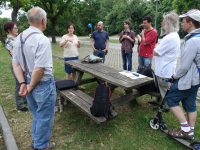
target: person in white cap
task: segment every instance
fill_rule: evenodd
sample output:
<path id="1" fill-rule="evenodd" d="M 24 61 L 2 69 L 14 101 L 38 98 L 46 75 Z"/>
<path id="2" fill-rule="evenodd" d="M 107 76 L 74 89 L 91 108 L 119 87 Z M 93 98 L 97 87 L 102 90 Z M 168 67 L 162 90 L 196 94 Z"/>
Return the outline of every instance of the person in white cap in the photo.
<path id="1" fill-rule="evenodd" d="M 176 73 L 172 77 L 173 83 L 168 93 L 165 98 L 166 101 L 171 110 L 177 118 L 180 124 L 180 128 L 176 129 L 169 130 L 169 135 L 173 137 L 181 138 L 186 139 L 194 139 L 194 129 L 197 115 L 196 108 L 196 99 L 197 93 L 199 86 L 200 80 L 199 82 L 200 58 L 200 11 L 196 9 L 193 9 L 184 14 L 178 17 L 182 18 L 182 24 L 181 24 L 183 31 L 189 33 L 185 37 L 181 49 L 180 63 L 177 69 L 176 68 Z M 182 105 L 187 114 L 187 120 L 183 110 L 179 105 L 180 102 L 182 102 Z"/>

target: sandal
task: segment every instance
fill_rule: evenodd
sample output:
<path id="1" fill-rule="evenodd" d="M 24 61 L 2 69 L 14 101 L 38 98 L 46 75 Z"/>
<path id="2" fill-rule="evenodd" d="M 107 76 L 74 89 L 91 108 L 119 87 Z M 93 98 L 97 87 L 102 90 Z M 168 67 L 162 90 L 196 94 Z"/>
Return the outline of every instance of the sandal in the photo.
<path id="1" fill-rule="evenodd" d="M 193 131 L 192 130 L 188 132 L 185 132 L 179 128 L 177 129 L 173 129 L 168 131 L 168 134 L 173 137 L 176 138 L 180 138 L 188 140 L 190 140 L 194 139 L 194 134 L 192 134 Z"/>

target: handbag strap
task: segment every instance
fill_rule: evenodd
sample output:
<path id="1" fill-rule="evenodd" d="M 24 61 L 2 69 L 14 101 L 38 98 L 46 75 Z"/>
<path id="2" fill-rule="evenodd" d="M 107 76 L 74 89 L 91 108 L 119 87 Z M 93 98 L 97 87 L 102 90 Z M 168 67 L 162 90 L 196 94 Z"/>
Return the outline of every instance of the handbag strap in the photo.
<path id="1" fill-rule="evenodd" d="M 88 63 L 88 61 L 89 55 L 88 55 L 82 59 L 81 62 L 84 63 Z"/>
<path id="2" fill-rule="evenodd" d="M 27 64 L 26 58 L 24 52 L 24 45 L 28 38 L 34 34 L 41 34 L 38 32 L 34 32 L 30 33 L 23 41 L 22 35 L 23 37 L 23 31 L 20 35 L 21 49 L 22 56 L 24 65 L 24 67 L 25 71 L 24 69 L 25 76 L 29 75 L 31 78 L 31 73 L 29 71 Z"/>

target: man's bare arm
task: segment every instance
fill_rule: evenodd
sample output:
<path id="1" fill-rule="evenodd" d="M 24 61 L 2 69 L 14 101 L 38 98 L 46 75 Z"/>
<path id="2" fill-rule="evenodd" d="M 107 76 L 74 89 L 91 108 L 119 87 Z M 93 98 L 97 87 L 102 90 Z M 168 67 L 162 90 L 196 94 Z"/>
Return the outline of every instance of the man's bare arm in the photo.
<path id="1" fill-rule="evenodd" d="M 106 47 L 105 50 L 108 50 L 109 45 L 109 41 L 107 39 L 106 43 Z"/>
<path id="2" fill-rule="evenodd" d="M 29 93 L 39 82 L 42 78 L 44 74 L 44 68 L 37 67 L 39 68 L 35 68 L 32 73 L 31 77 L 31 81 L 27 88 Z"/>
<path id="3" fill-rule="evenodd" d="M 21 67 L 18 63 L 14 62 L 12 64 L 15 75 L 19 83 L 25 82 L 23 71 Z"/>
<path id="4" fill-rule="evenodd" d="M 90 42 L 91 40 L 91 45 L 93 50 L 96 51 L 96 50 L 94 46 L 94 39 L 92 37 L 91 39 Z"/>

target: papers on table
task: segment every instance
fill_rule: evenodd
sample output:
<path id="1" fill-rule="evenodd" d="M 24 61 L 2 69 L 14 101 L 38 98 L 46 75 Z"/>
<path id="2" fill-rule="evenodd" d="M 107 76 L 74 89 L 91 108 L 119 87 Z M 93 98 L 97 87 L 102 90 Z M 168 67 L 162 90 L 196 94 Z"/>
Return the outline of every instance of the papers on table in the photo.
<path id="1" fill-rule="evenodd" d="M 143 78 L 147 77 L 143 75 L 135 72 L 125 71 L 121 71 L 123 72 L 119 72 L 119 73 L 132 79 L 135 79 Z"/>

